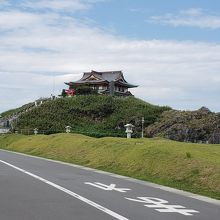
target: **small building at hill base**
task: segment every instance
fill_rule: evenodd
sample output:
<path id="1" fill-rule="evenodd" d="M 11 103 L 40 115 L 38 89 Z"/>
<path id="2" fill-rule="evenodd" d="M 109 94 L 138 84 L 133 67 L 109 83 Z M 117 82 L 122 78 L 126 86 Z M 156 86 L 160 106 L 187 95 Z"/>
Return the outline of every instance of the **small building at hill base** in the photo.
<path id="1" fill-rule="evenodd" d="M 124 77 L 122 71 L 116 71 L 98 72 L 93 70 L 90 72 L 85 72 L 80 80 L 73 82 L 66 82 L 65 84 L 69 86 L 69 90 L 67 90 L 67 93 L 76 89 L 81 86 L 87 86 L 91 88 L 101 94 L 107 94 L 125 96 L 130 96 L 132 95 L 130 91 L 129 92 L 129 88 L 134 88 L 138 85 L 134 85 L 127 82 Z"/>

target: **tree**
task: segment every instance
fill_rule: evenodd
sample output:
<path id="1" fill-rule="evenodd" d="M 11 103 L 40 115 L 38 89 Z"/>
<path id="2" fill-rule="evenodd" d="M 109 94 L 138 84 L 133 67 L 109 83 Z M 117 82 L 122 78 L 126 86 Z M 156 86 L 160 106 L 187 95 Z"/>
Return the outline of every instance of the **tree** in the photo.
<path id="1" fill-rule="evenodd" d="M 95 90 L 88 86 L 80 86 L 76 88 L 76 95 L 82 95 L 97 94 L 98 93 L 97 90 Z"/>

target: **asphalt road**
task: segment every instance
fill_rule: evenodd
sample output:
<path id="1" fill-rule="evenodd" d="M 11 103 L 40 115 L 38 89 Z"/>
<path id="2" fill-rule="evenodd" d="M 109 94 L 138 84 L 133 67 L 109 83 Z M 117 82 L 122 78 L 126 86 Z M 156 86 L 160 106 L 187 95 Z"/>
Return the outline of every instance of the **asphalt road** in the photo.
<path id="1" fill-rule="evenodd" d="M 90 169 L 43 159 L 32 157 L 0 150 L 0 220 L 73 220 L 105 220 L 114 219 L 125 220 L 129 219 L 138 220 L 182 220 L 186 219 L 205 220 L 220 220 L 220 201 L 210 199 L 193 195 L 188 193 L 181 192 L 153 184 Z"/>

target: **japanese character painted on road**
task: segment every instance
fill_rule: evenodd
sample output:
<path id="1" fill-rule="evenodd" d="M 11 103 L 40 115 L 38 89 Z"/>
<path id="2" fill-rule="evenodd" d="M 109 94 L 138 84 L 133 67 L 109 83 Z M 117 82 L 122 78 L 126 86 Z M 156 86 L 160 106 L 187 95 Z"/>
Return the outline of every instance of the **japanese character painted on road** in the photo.
<path id="1" fill-rule="evenodd" d="M 194 215 L 190 213 L 199 213 L 198 211 L 191 209 L 187 209 L 183 206 L 179 205 L 170 205 L 169 206 L 168 201 L 162 199 L 151 197 L 136 197 L 139 199 L 125 198 L 125 199 L 136 202 L 143 203 L 146 205 L 143 205 L 149 208 L 154 208 L 156 211 L 165 213 L 177 213 L 188 216 L 191 216 Z"/>

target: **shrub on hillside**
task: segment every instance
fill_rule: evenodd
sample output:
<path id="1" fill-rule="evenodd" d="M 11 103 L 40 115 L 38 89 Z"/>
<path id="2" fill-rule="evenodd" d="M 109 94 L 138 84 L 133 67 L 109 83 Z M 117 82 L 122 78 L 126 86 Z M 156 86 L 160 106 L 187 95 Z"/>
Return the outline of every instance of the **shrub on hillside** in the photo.
<path id="1" fill-rule="evenodd" d="M 135 129 L 134 134 L 138 134 L 141 130 L 141 118 L 145 117 L 145 126 L 154 123 L 161 114 L 163 112 L 170 109 L 169 107 L 163 107 L 155 106 L 133 97 L 118 97 L 103 95 L 79 95 L 69 98 L 65 98 L 49 101 L 40 106 L 33 109 L 20 116 L 16 126 L 17 129 L 21 129 L 25 128 L 32 129 L 37 128 L 40 130 L 46 130 L 50 132 L 54 131 L 64 131 L 67 125 L 71 126 L 73 130 L 77 131 L 94 133 L 101 134 L 106 134 L 106 136 L 112 136 L 124 134 L 125 131 L 124 124 L 131 123 L 135 125 Z"/>
<path id="2" fill-rule="evenodd" d="M 91 95 L 98 94 L 97 90 L 90 88 L 92 87 L 86 86 L 80 86 L 75 89 L 76 93 L 76 95 Z"/>

